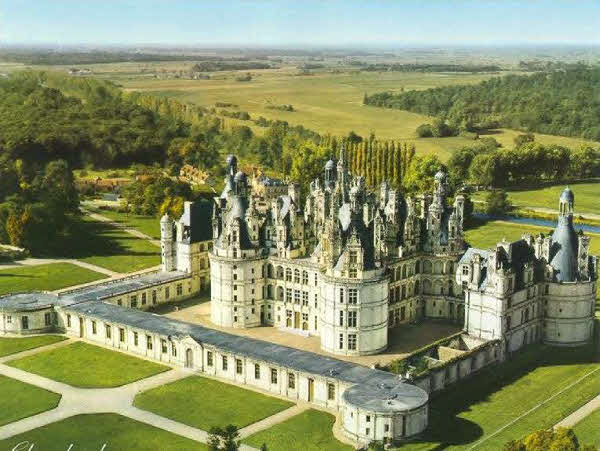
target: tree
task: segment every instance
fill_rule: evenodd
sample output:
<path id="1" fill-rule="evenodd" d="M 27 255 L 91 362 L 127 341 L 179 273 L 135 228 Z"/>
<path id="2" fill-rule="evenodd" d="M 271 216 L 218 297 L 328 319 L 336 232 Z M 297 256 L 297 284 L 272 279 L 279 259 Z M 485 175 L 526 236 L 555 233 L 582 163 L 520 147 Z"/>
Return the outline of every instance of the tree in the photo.
<path id="1" fill-rule="evenodd" d="M 415 156 L 411 159 L 406 171 L 403 175 L 402 180 L 402 185 L 407 191 L 414 192 L 430 192 L 433 188 L 433 179 L 436 172 L 443 168 L 441 161 L 434 155 L 428 155 L 424 156 Z"/>
<path id="2" fill-rule="evenodd" d="M 238 440 L 240 435 L 237 426 L 229 424 L 225 428 L 215 427 L 211 428 L 209 432 L 208 445 L 210 451 L 237 451 L 240 447 L 240 441 Z"/>
<path id="3" fill-rule="evenodd" d="M 512 206 L 508 199 L 507 193 L 502 190 L 491 190 L 486 197 L 486 213 L 491 216 L 503 216 L 507 214 L 512 208 Z"/>
<path id="4" fill-rule="evenodd" d="M 530 133 L 525 133 L 527 134 L 520 134 L 514 137 L 513 141 L 516 148 L 520 148 L 523 145 L 527 143 L 534 142 L 535 138 L 534 134 Z"/>
<path id="5" fill-rule="evenodd" d="M 416 131 L 418 136 L 422 138 L 433 137 L 433 133 L 432 129 L 431 124 L 421 124 L 421 125 L 417 127 Z"/>
<path id="6" fill-rule="evenodd" d="M 541 430 L 536 431 L 530 434 L 521 441 L 513 440 L 504 445 L 503 451 L 596 451 L 597 447 L 590 445 L 581 445 L 572 429 L 558 427 L 557 429 Z"/>

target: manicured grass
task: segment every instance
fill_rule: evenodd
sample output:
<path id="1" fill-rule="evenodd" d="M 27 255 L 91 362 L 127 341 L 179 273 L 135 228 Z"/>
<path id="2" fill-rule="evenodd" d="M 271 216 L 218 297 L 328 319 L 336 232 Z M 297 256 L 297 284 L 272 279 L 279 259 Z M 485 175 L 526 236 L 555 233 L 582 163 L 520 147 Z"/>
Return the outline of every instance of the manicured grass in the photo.
<path id="1" fill-rule="evenodd" d="M 565 188 L 564 184 L 537 189 L 513 191 L 508 191 L 509 199 L 514 205 L 521 207 L 534 207 L 549 208 L 554 210 L 558 210 L 558 203 L 560 195 Z M 569 184 L 575 195 L 575 209 L 576 213 L 587 213 L 600 214 L 600 181 L 588 183 L 579 183 Z M 484 200 L 485 192 L 475 194 L 474 199 L 480 200 Z"/>
<path id="2" fill-rule="evenodd" d="M 62 241 L 52 254 L 54 256 L 73 258 L 117 272 L 122 273 L 132 272 L 155 266 L 160 264 L 160 248 L 147 240 L 139 238 L 108 224 L 93 220 L 89 217 L 85 217 L 74 226 L 73 233 Z"/>
<path id="3" fill-rule="evenodd" d="M 52 263 L 40 265 L 16 267 L 0 270 L 0 294 L 13 293 L 27 291 L 52 291 L 70 286 L 99 280 L 107 277 L 106 275 L 69 263 Z"/>
<path id="4" fill-rule="evenodd" d="M 54 335 L 42 335 L 38 336 L 20 338 L 4 337 L 0 338 L 0 357 L 10 355 L 32 349 L 66 340 L 66 337 Z"/>
<path id="5" fill-rule="evenodd" d="M 498 242 L 502 241 L 504 237 L 508 242 L 520 239 L 522 235 L 527 233 L 534 236 L 540 233 L 548 234 L 553 228 L 541 226 L 534 226 L 523 224 L 519 224 L 496 220 L 481 223 L 465 231 L 465 238 L 470 245 L 474 247 L 486 249 L 495 247 Z M 590 245 L 590 253 L 596 255 L 600 255 L 600 235 L 586 232 L 586 235 L 591 236 Z"/>
<path id="6" fill-rule="evenodd" d="M 312 409 L 310 409 L 270 428 L 257 433 L 247 438 L 243 442 L 258 449 L 265 443 L 269 451 L 349 451 L 355 448 L 338 441 L 333 435 L 332 430 L 335 419 L 332 414 Z"/>
<path id="7" fill-rule="evenodd" d="M 439 447 L 446 449 L 469 449 L 482 440 L 474 449 L 479 450 L 499 450 L 508 440 L 521 438 L 535 430 L 550 427 L 597 395 L 600 390 L 600 371 L 591 372 L 600 368 L 598 352 L 592 346 L 580 348 L 552 348 L 540 345 L 533 345 L 520 352 L 507 362 L 483 370 L 469 380 L 455 386 L 431 402 L 429 427 L 421 441 L 403 446 L 400 450 L 432 449 Z M 534 408 L 575 382 L 578 383 L 538 408 Z M 508 426 L 498 434 L 497 431 L 504 426 Z M 509 425 L 513 420 L 522 415 L 520 419 Z"/>
<path id="8" fill-rule="evenodd" d="M 276 398 L 267 396 L 248 390 L 207 378 L 196 376 L 191 376 L 186 378 L 148 391 L 138 395 L 135 399 L 134 405 L 141 409 L 147 410 L 167 418 L 207 431 L 214 426 L 222 427 L 229 424 L 233 424 L 241 428 L 293 406 L 293 403 Z"/>
<path id="9" fill-rule="evenodd" d="M 54 451 L 65 451 L 73 444 L 73 450 L 90 451 L 99 451 L 106 443 L 106 450 L 156 451 L 182 451 L 186 450 L 207 451 L 208 446 L 120 415 L 107 413 L 103 414 L 77 415 L 10 438 L 0 442 L 0 450 L 11 450 L 18 444 L 25 441 L 35 445 L 35 450 Z"/>
<path id="10" fill-rule="evenodd" d="M 111 209 L 88 208 L 90 211 L 106 217 L 122 225 L 139 231 L 155 239 L 160 239 L 160 219 L 152 216 L 136 215 L 132 213 L 126 213 Z"/>
<path id="11" fill-rule="evenodd" d="M 25 383 L 17 380 L 0 375 L 0 399 L 2 399 L 2 407 L 0 410 L 0 426 L 55 408 L 60 401 L 61 395 Z"/>
<path id="12" fill-rule="evenodd" d="M 600 409 L 597 409 L 574 426 L 573 429 L 578 439 L 580 444 L 593 445 L 600 448 Z"/>
<path id="13" fill-rule="evenodd" d="M 8 365 L 77 387 L 88 388 L 104 388 L 121 386 L 169 370 L 166 366 L 82 342 L 77 342 L 69 345 L 8 362 Z"/>

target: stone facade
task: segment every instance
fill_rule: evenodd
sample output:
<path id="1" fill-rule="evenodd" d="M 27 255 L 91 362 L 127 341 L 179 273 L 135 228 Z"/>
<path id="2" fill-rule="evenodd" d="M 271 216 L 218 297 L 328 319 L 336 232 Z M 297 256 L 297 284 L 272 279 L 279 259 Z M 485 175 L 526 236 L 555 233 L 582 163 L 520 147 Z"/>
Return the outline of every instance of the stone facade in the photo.
<path id="1" fill-rule="evenodd" d="M 511 243 L 505 241 L 498 243 L 495 249 L 485 250 L 470 248 L 461 259 L 456 270 L 456 282 L 463 285 L 465 293 L 466 314 L 464 330 L 470 335 L 490 340 L 499 339 L 503 341 L 505 352 L 512 352 L 527 344 L 535 342 L 569 346 L 585 344 L 592 340 L 597 276 L 597 258 L 589 255 L 589 237 L 575 231 L 573 224 L 574 194 L 567 188 L 560 196 L 558 224 L 551 236 L 537 236 L 523 235 L 522 239 Z"/>
<path id="2" fill-rule="evenodd" d="M 298 184 L 289 184 L 286 194 L 269 200 L 249 189 L 246 174 L 237 170 L 237 157 L 229 156 L 224 192 L 215 201 L 213 220 L 213 250 L 210 254 L 212 321 L 221 326 L 242 328 L 269 325 L 301 333 L 320 336 L 322 350 L 338 355 L 363 355 L 380 353 L 387 348 L 387 328 L 418 318 L 451 318 L 462 323 L 463 307 L 461 287 L 454 282 L 454 266 L 464 251 L 463 229 L 464 197 L 457 195 L 452 208 L 446 206 L 447 188 L 445 173 L 439 172 L 435 177 L 435 188 L 433 194 L 404 199 L 384 182 L 377 193 L 369 192 L 362 177 L 352 177 L 347 170 L 342 149 L 337 163 L 330 159 L 325 166 L 323 178 L 313 181 L 302 209 Z"/>

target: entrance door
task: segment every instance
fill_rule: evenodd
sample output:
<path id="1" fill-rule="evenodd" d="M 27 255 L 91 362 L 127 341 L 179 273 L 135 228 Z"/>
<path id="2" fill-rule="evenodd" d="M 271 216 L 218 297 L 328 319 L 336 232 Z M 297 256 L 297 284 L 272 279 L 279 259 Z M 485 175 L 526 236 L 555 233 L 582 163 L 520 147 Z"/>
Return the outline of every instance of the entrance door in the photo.
<path id="1" fill-rule="evenodd" d="M 308 380 L 308 402 L 312 402 L 314 399 L 314 380 L 310 378 Z"/>
<path id="2" fill-rule="evenodd" d="M 294 312 L 294 328 L 299 329 L 300 327 L 300 313 L 298 312 Z"/>
<path id="3" fill-rule="evenodd" d="M 193 368 L 193 350 L 188 348 L 186 351 L 185 366 L 187 368 Z"/>
<path id="4" fill-rule="evenodd" d="M 82 317 L 79 317 L 79 326 L 80 338 L 83 338 L 84 336 L 84 321 Z"/>

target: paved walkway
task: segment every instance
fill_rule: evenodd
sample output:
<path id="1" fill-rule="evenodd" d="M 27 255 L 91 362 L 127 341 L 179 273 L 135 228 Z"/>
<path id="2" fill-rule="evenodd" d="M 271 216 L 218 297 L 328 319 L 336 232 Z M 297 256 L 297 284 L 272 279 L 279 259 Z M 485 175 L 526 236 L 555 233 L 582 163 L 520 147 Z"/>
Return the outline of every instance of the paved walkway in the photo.
<path id="1" fill-rule="evenodd" d="M 590 401 L 568 416 L 555 425 L 554 428 L 561 427 L 573 427 L 577 423 L 596 410 L 600 408 L 600 395 Z"/>
<path id="2" fill-rule="evenodd" d="M 241 438 L 245 438 L 258 432 L 269 428 L 301 413 L 309 409 L 311 407 L 303 403 L 299 403 L 285 410 L 264 419 L 239 430 Z"/>

